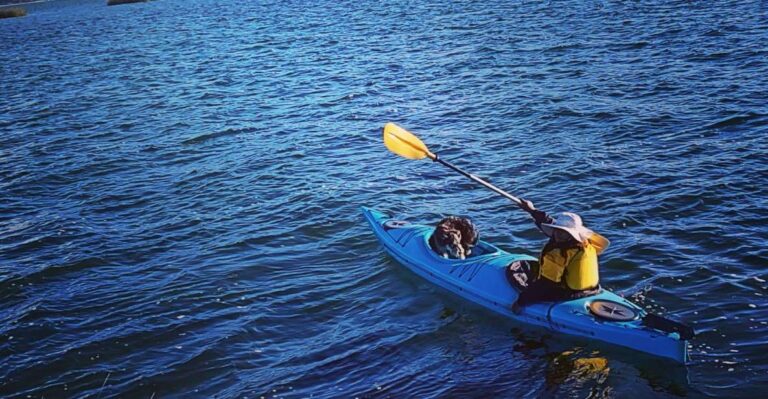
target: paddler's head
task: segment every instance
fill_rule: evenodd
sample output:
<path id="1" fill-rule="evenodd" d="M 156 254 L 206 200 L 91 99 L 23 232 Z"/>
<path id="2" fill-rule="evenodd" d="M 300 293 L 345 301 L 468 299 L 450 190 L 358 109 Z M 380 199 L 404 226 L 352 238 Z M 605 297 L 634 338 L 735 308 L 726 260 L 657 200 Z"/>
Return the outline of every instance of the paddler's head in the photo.
<path id="1" fill-rule="evenodd" d="M 567 212 L 562 212 L 552 216 L 554 222 L 541 224 L 542 230 L 556 242 L 565 244 L 570 241 L 574 241 L 583 244 L 588 241 L 593 232 L 584 226 L 581 217 L 575 213 Z"/>

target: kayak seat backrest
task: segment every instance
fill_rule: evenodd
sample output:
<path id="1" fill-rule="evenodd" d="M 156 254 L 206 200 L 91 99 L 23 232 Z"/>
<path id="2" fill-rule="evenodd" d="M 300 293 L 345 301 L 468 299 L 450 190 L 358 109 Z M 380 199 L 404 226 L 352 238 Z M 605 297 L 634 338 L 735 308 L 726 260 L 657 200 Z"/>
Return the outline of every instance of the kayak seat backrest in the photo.
<path id="1" fill-rule="evenodd" d="M 538 269 L 538 262 L 530 260 L 519 260 L 511 262 L 506 268 L 505 274 L 508 281 L 519 293 L 527 289 L 529 284 L 533 282 Z"/>

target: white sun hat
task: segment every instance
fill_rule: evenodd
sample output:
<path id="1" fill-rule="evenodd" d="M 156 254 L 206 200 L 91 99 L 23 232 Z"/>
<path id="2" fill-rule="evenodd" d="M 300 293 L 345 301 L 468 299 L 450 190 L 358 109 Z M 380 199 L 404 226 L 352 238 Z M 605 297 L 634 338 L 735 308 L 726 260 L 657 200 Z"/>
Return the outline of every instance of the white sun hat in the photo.
<path id="1" fill-rule="evenodd" d="M 552 223 L 542 223 L 541 226 L 543 232 L 548 236 L 552 236 L 553 232 L 553 229 L 559 229 L 567 232 L 575 239 L 580 242 L 585 243 L 594 235 L 593 231 L 585 227 L 580 216 L 574 213 L 568 212 L 563 212 L 552 215 L 553 221 Z"/>

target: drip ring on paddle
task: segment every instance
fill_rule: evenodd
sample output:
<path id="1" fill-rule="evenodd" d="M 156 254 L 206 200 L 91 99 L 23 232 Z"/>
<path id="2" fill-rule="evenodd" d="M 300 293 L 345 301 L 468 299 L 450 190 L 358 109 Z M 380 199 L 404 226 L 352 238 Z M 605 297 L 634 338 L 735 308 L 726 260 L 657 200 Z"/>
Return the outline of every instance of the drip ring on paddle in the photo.
<path id="1" fill-rule="evenodd" d="M 612 321 L 630 321 L 635 319 L 638 317 L 638 313 L 631 308 L 618 302 L 606 300 L 595 300 L 590 302 L 588 306 L 592 314 L 601 319 Z"/>
<path id="2" fill-rule="evenodd" d="M 387 220 L 383 225 L 385 229 L 393 229 L 402 228 L 407 226 L 411 223 L 407 221 L 397 220 Z"/>

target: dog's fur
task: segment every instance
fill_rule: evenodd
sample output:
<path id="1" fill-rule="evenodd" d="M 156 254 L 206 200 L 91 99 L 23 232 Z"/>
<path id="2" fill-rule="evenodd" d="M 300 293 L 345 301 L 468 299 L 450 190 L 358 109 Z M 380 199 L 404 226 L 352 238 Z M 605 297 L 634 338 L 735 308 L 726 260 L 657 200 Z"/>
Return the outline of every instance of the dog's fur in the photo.
<path id="1" fill-rule="evenodd" d="M 479 237 L 478 231 L 470 219 L 456 216 L 450 216 L 441 220 L 438 224 L 430 237 L 429 242 L 431 247 L 436 253 L 445 258 L 456 259 L 464 259 L 471 254 L 472 249 L 477 242 Z"/>

